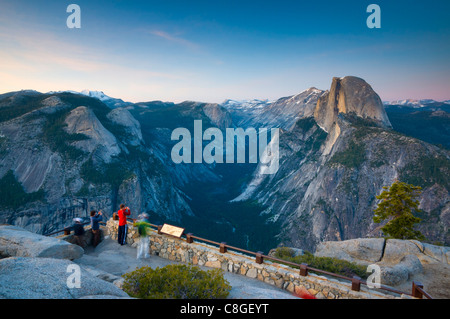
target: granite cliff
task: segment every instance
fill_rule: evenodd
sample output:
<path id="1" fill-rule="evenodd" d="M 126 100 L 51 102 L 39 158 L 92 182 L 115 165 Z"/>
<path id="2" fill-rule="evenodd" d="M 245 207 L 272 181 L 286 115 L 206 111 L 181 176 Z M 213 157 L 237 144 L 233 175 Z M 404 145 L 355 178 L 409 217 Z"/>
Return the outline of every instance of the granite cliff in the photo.
<path id="1" fill-rule="evenodd" d="M 37 92 L 21 91 L 2 96 L 0 103 L 2 118 L 0 123 L 1 141 L 0 173 L 2 183 L 1 188 L 4 194 L 0 208 L 0 221 L 20 226 L 38 233 L 47 233 L 71 225 L 73 217 L 86 216 L 89 209 L 102 209 L 109 217 L 121 202 L 126 202 L 136 215 L 147 210 L 153 210 L 173 219 L 179 219 L 182 214 L 193 214 L 181 193 L 173 184 L 168 172 L 160 159 L 154 155 L 153 149 L 143 140 L 139 122 L 125 109 L 118 108 L 112 109 L 97 99 L 71 93 L 61 93 L 43 94 Z M 19 192 L 10 192 L 16 188 Z"/>
<path id="2" fill-rule="evenodd" d="M 382 101 L 378 95 L 367 82 L 359 78 L 351 76 L 341 78 L 333 78 L 330 90 L 320 97 L 314 111 L 314 117 L 319 126 L 329 133 L 332 127 L 335 123 L 339 114 L 352 114 L 357 117 L 370 120 L 378 124 L 383 127 L 390 128 L 392 127 L 385 111 Z"/>

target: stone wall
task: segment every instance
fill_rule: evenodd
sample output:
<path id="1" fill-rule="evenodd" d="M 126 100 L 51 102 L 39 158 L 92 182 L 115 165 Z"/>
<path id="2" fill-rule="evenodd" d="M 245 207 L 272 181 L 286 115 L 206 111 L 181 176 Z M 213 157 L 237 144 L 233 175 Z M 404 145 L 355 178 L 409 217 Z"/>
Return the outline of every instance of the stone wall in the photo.
<path id="1" fill-rule="evenodd" d="M 218 247 L 199 242 L 189 243 L 185 240 L 162 234 L 158 234 L 156 230 L 149 230 L 150 242 L 150 254 L 171 260 L 195 265 L 221 269 L 226 271 L 260 280 L 291 292 L 299 296 L 309 293 L 317 298 L 328 299 L 350 298 L 355 299 L 380 299 L 409 298 L 405 295 L 397 296 L 368 288 L 361 284 L 361 292 L 351 291 L 351 282 L 338 280 L 310 273 L 306 276 L 301 276 L 298 269 L 294 269 L 287 266 L 264 260 L 264 264 L 257 264 L 254 256 L 250 256 L 229 250 L 225 253 L 220 253 Z M 129 221 L 128 225 L 127 244 L 133 247 L 137 246 L 139 238 L 136 228 Z M 107 223 L 105 229 L 105 236 L 109 236 L 113 241 L 117 239 L 118 222 L 111 219 Z"/>

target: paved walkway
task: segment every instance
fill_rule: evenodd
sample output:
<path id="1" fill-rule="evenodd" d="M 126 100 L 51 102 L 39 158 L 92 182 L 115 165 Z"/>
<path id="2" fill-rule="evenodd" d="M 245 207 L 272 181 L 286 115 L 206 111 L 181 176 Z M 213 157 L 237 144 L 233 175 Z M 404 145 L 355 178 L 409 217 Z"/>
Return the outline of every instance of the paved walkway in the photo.
<path id="1" fill-rule="evenodd" d="M 74 262 L 84 266 L 95 268 L 108 273 L 118 276 L 136 269 L 143 266 L 149 266 L 153 269 L 157 267 L 163 267 L 169 264 L 180 263 L 152 255 L 147 259 L 136 259 L 136 249 L 127 245 L 121 246 L 117 242 L 110 239 L 106 239 L 95 248 L 90 247 L 86 249 L 83 257 Z M 228 281 L 232 287 L 229 298 L 238 299 L 299 299 L 287 291 L 278 288 L 274 286 L 252 278 L 228 272 L 224 272 L 224 276 Z M 210 269 L 206 267 L 200 267 L 203 269 Z"/>

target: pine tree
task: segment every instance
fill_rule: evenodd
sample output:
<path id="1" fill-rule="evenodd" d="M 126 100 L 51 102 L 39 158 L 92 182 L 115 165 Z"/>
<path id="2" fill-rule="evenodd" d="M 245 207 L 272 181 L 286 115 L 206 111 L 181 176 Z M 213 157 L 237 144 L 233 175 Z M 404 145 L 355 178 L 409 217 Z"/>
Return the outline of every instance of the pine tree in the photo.
<path id="1" fill-rule="evenodd" d="M 384 191 L 378 196 L 376 198 L 381 200 L 374 212 L 373 222 L 380 223 L 388 219 L 388 223 L 381 228 L 386 238 L 424 240 L 425 238 L 421 232 L 414 229 L 414 225 L 420 222 L 420 218 L 414 216 L 413 213 L 422 212 L 418 207 L 420 203 L 417 199 L 421 192 L 421 187 L 416 186 L 397 181 L 396 181 L 389 187 L 383 187 Z"/>

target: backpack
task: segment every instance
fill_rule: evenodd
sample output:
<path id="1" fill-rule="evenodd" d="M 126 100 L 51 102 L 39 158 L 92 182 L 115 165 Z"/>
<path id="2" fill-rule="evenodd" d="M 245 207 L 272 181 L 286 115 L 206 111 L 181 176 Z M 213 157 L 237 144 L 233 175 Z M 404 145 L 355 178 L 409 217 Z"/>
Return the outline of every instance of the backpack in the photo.
<path id="1" fill-rule="evenodd" d="M 145 223 L 140 223 L 138 226 L 138 232 L 140 236 L 147 236 L 147 225 L 143 224 Z"/>

